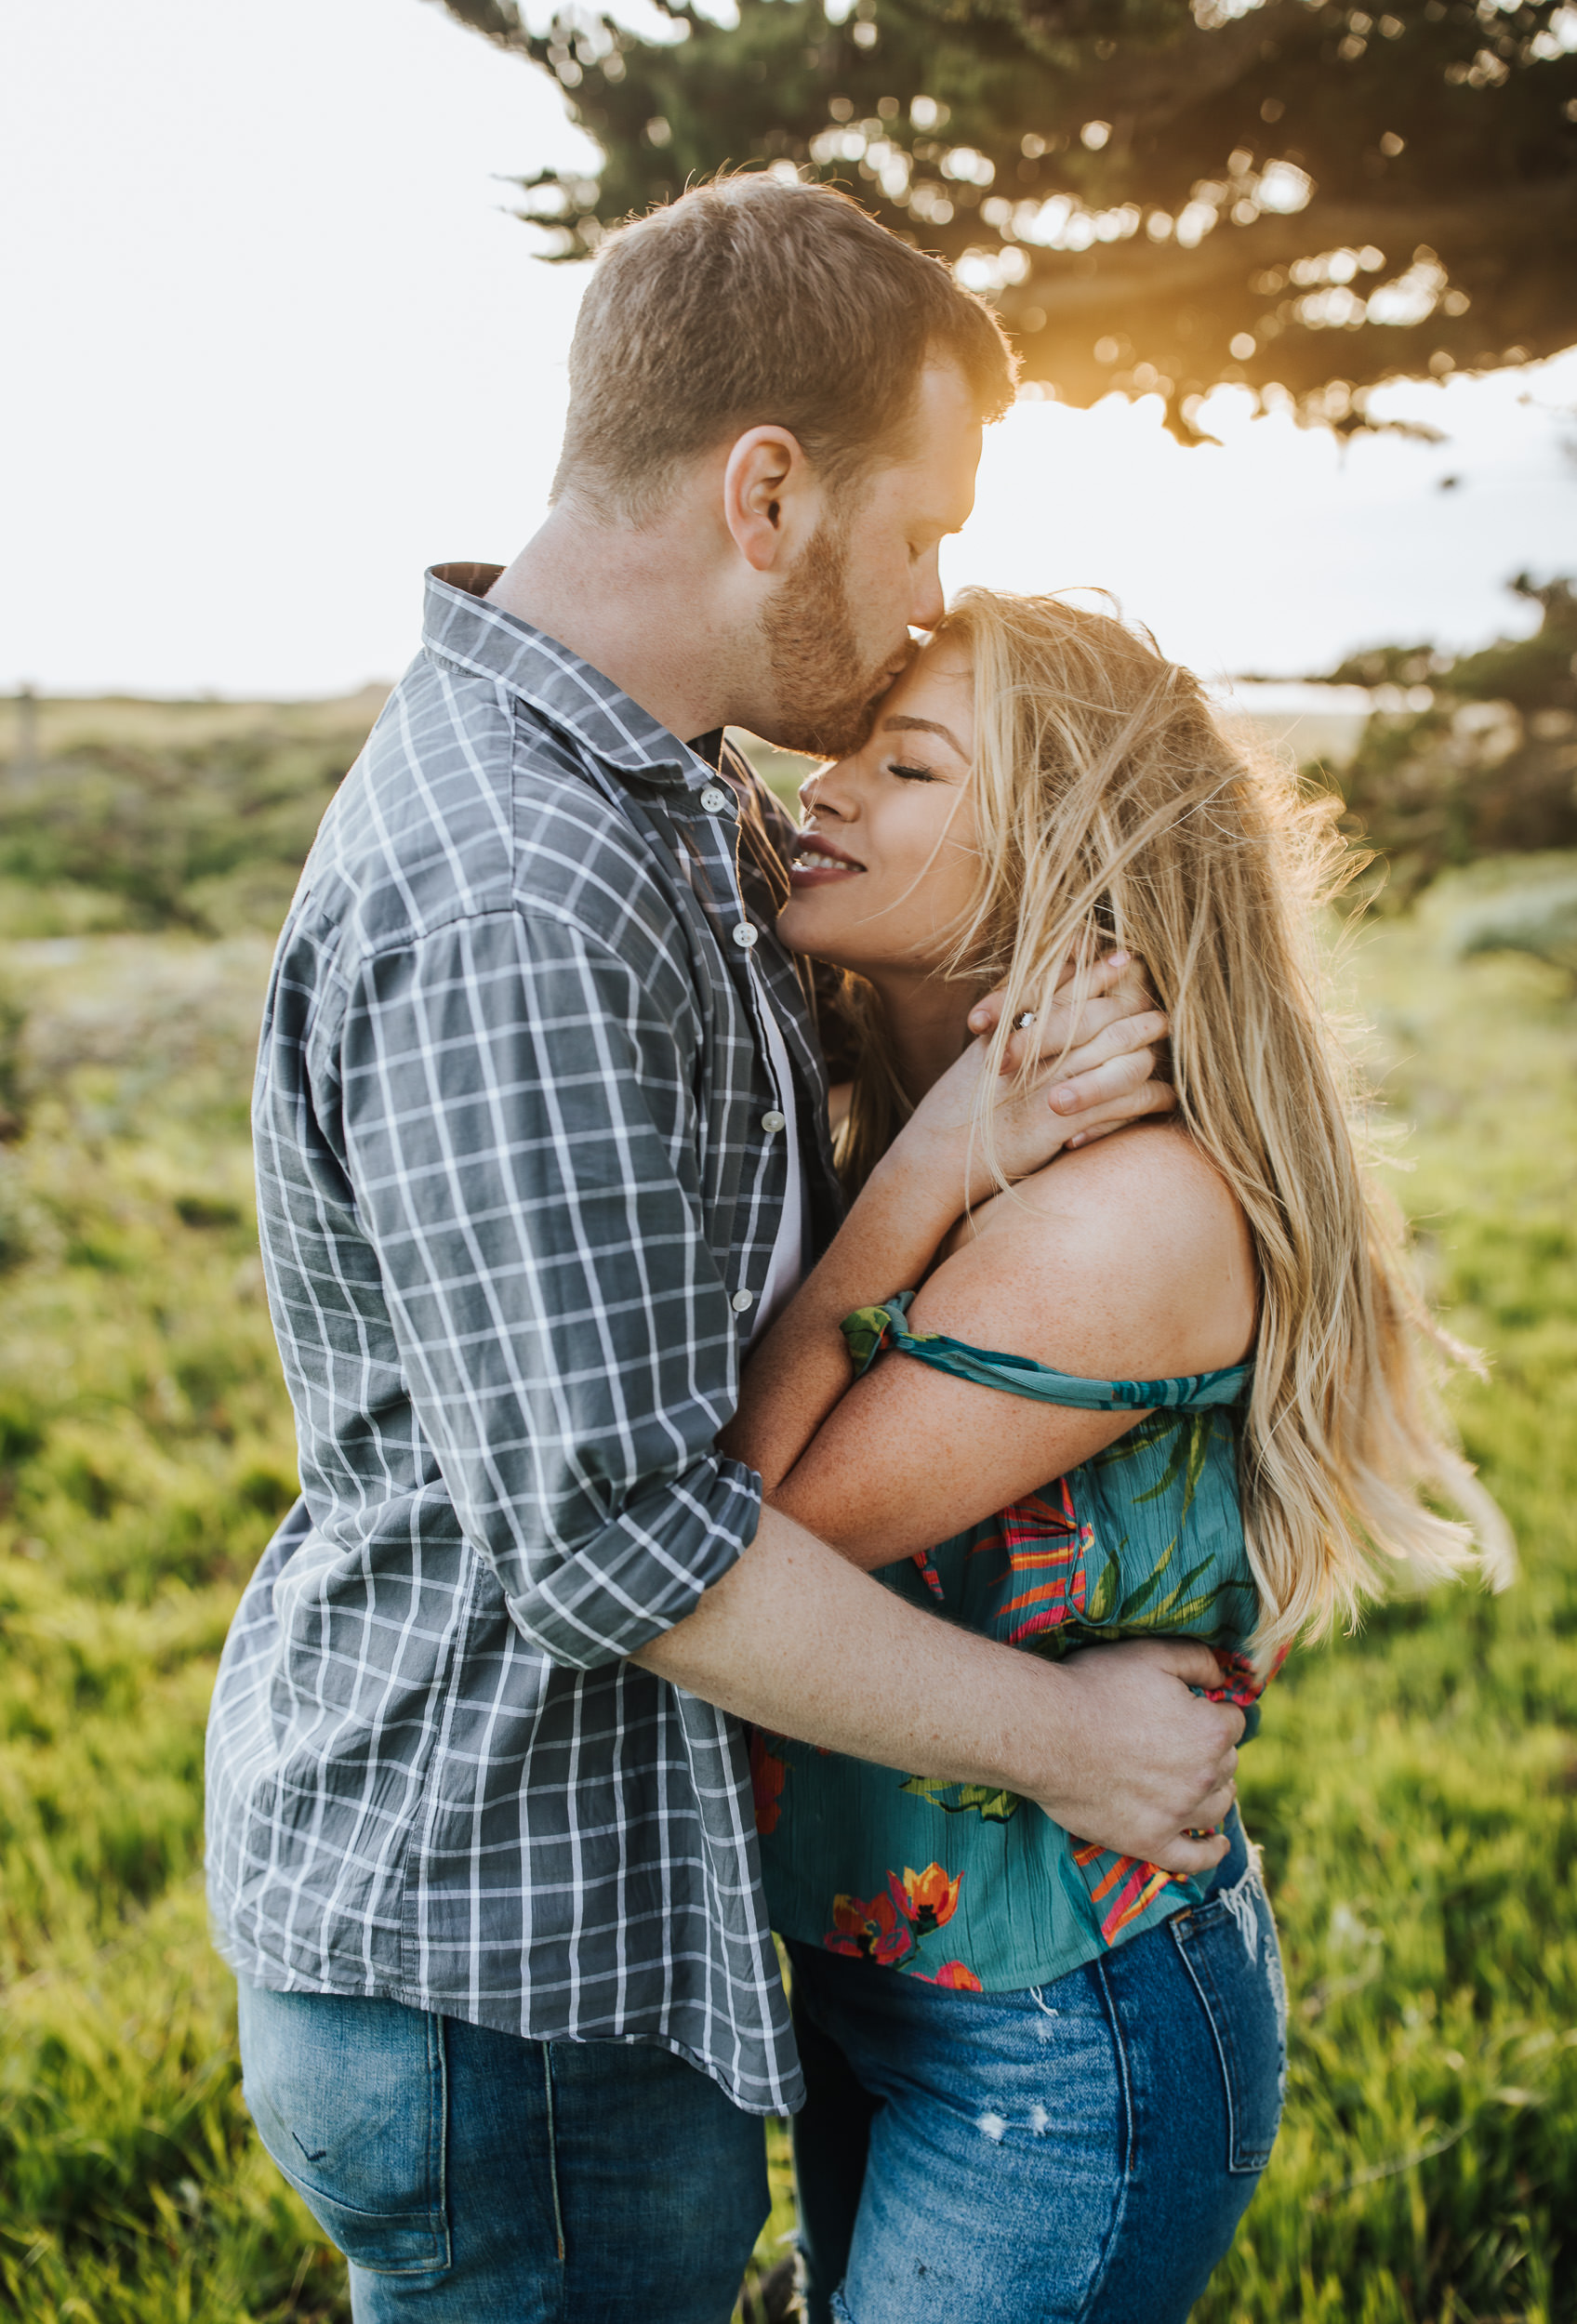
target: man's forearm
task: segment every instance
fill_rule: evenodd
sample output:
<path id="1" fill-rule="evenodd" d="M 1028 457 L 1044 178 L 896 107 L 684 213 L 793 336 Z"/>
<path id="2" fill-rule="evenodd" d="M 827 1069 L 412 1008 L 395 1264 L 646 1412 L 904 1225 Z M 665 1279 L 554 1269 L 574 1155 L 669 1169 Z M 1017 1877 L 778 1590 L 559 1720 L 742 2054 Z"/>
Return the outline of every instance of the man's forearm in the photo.
<path id="1" fill-rule="evenodd" d="M 736 1714 L 813 1744 L 937 1780 L 984 1783 L 1027 1794 L 1067 1830 L 1178 1870 L 1199 1870 L 1219 1858 L 1223 1843 L 1182 1840 L 1186 1827 L 1217 1822 L 1227 1805 L 1240 1713 L 1192 1698 L 1187 1685 L 1213 1683 L 1218 1673 L 1204 1647 L 1109 1647 L 1061 1668 L 952 1626 L 904 1602 L 778 1512 L 763 1507 L 757 1540 L 684 1621 L 650 1642 L 633 1657 L 660 1676 Z"/>
<path id="2" fill-rule="evenodd" d="M 785 1516 L 763 1507 L 758 1538 L 723 1579 L 705 1593 L 695 1614 L 640 1650 L 635 1659 L 691 1692 L 773 1730 L 873 1762 L 948 1780 L 1022 1784 L 1031 1755 L 1013 1741 L 1027 1721 L 1043 1726 L 1055 1721 L 1054 1706 L 1042 1699 L 1046 1671 L 1014 1651 L 947 1624 L 898 1598 Z"/>

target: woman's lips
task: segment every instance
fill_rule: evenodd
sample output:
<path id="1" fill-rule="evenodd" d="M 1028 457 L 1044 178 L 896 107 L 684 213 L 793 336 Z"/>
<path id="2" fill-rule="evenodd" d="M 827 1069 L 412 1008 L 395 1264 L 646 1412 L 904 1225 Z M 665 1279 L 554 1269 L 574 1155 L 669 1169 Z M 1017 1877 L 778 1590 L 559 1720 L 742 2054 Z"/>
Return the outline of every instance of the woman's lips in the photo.
<path id="1" fill-rule="evenodd" d="M 791 884 L 797 891 L 836 883 L 865 873 L 865 865 L 808 832 L 801 836 L 790 871 Z"/>

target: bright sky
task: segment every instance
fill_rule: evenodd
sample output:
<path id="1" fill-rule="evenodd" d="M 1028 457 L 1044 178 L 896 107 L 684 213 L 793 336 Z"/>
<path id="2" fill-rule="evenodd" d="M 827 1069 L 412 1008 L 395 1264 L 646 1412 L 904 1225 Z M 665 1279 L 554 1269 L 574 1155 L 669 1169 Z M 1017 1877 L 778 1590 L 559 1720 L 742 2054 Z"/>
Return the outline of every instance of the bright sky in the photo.
<path id="1" fill-rule="evenodd" d="M 453 557 L 507 560 L 540 517 L 563 418 L 565 353 L 581 277 L 537 263 L 499 178 L 587 156 L 550 86 L 415 0 L 0 0 L 0 244 L 7 351 L 0 372 L 0 688 L 311 696 L 397 674 L 414 650 L 423 565 Z M 1318 669 L 1354 645 L 1399 637 L 1471 643 L 1526 620 L 1502 592 L 1511 572 L 1577 569 L 1577 351 L 1518 376 L 1393 390 L 1391 406 L 1448 429 L 1447 444 L 1334 441 L 1217 403 L 1224 449 L 1183 452 L 1159 429 L 1157 407 L 1022 405 L 990 436 L 974 520 L 948 553 L 948 576 L 1026 587 L 1102 584 L 1202 672 Z"/>

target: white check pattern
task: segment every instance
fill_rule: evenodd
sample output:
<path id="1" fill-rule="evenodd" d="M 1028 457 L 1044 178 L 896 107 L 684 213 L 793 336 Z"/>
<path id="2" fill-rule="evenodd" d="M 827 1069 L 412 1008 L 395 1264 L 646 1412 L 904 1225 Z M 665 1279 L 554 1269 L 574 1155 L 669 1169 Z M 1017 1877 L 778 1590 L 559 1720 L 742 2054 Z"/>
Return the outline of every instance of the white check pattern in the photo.
<path id="1" fill-rule="evenodd" d="M 655 2040 L 696 2063 L 752 2112 L 792 2109 L 802 2086 L 759 1883 L 747 1757 L 737 1723 L 626 1659 L 689 1611 L 754 1536 L 759 1480 L 712 1448 L 735 1398 L 739 1352 L 765 1282 L 788 1173 L 758 1010 L 765 986 L 788 1043 L 802 1123 L 824 1121 L 824 1075 L 795 966 L 773 937 L 763 796 L 718 773 L 573 654 L 480 599 L 491 569 L 450 568 L 430 575 L 423 646 L 325 818 L 279 945 L 263 1026 L 254 1106 L 260 1233 L 272 1315 L 298 1426 L 302 1493 L 248 1585 L 221 1660 L 208 1734 L 208 1872 L 217 1938 L 236 1973 L 269 1988 L 379 1996 L 534 2038 Z M 804 1153 L 816 1241 L 837 1216 L 830 1156 L 821 1129 Z"/>

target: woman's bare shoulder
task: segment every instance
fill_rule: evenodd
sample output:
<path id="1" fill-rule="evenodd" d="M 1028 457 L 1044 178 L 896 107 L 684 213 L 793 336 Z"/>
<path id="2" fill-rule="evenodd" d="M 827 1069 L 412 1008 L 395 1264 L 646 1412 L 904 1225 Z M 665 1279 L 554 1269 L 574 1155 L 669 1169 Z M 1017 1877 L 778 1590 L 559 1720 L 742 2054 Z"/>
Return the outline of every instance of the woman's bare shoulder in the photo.
<path id="1" fill-rule="evenodd" d="M 993 1327 L 1017 1336 L 974 1339 L 973 1343 L 1012 1348 L 1065 1370 L 1140 1378 L 1213 1368 L 1239 1361 L 1252 1340 L 1257 1288 L 1252 1245 L 1241 1210 L 1218 1172 L 1180 1127 L 1138 1124 L 1068 1155 L 976 1212 L 973 1232 L 929 1281 L 916 1308 L 916 1322 L 971 1339 L 960 1326 L 968 1313 L 974 1332 Z"/>
<path id="2" fill-rule="evenodd" d="M 1207 1233 L 1227 1229 L 1241 1218 L 1240 1210 L 1225 1180 L 1185 1128 L 1172 1120 L 1136 1123 L 1077 1151 L 1066 1152 L 1022 1188 L 1032 1211 L 1120 1218 L 1135 1204 L 1160 1204 L 1167 1218 Z"/>

